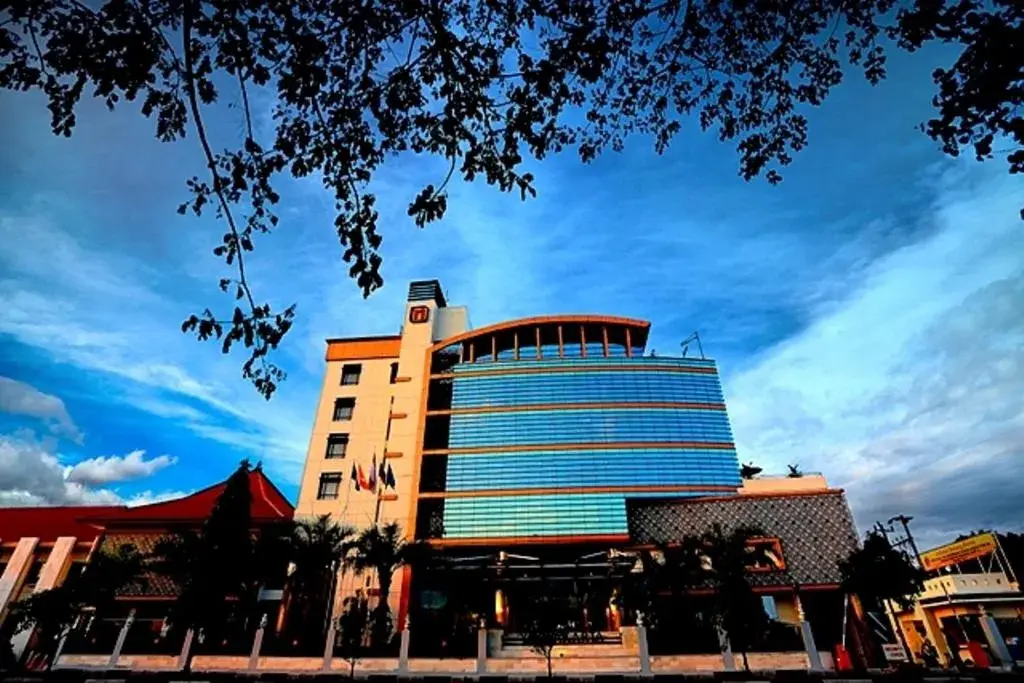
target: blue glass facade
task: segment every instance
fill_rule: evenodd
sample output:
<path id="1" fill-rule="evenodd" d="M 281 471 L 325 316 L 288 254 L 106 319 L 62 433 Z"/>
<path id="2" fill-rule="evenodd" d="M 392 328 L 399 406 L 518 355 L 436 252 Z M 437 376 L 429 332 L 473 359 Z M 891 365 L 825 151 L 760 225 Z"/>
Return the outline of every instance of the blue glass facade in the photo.
<path id="1" fill-rule="evenodd" d="M 485 362 L 454 364 L 432 380 L 431 391 L 444 398 L 431 401 L 427 421 L 419 517 L 432 516 L 433 523 L 418 520 L 419 534 L 450 539 L 626 535 L 626 498 L 728 494 L 740 485 L 739 467 L 715 363 L 704 359 L 635 357 L 609 353 L 607 357 L 587 343 L 587 357 L 566 352 L 562 358 L 503 359 L 500 352 Z"/>

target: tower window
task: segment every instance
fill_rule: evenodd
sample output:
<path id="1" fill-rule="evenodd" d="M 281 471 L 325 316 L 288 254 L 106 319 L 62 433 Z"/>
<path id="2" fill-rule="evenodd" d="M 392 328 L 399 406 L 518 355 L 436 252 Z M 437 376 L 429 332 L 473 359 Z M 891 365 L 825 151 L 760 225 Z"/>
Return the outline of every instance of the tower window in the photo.
<path id="1" fill-rule="evenodd" d="M 342 473 L 322 473 L 320 477 L 317 496 L 318 500 L 332 499 L 336 499 L 339 493 L 342 480 Z"/>
<path id="2" fill-rule="evenodd" d="M 390 364 L 390 383 L 394 385 L 397 381 L 399 366 L 398 362 L 394 362 Z"/>
<path id="3" fill-rule="evenodd" d="M 331 434 L 328 438 L 325 458 L 329 459 L 337 459 L 344 458 L 346 454 L 349 441 L 349 434 Z"/>
<path id="4" fill-rule="evenodd" d="M 336 421 L 344 421 L 351 420 L 355 405 L 355 399 L 351 398 L 337 398 L 334 403 L 333 420 Z"/>
<path id="5" fill-rule="evenodd" d="M 347 364 L 342 367 L 341 382 L 339 383 L 343 386 L 357 385 L 360 380 L 362 366 L 359 364 Z"/>

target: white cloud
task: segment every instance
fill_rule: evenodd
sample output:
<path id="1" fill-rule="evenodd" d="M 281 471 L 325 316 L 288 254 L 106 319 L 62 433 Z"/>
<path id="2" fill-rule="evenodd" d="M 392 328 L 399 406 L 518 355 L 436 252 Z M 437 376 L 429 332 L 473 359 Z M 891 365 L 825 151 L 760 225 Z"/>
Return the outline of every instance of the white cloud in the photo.
<path id="1" fill-rule="evenodd" d="M 94 485 L 103 482 L 86 479 L 71 480 L 69 475 L 76 468 L 65 466 L 54 449 L 53 439 L 37 439 L 31 431 L 21 431 L 14 434 L 0 434 L 0 506 L 97 505 L 138 504 L 180 495 L 176 492 L 156 493 L 148 491 L 130 496 L 127 501 L 115 490 Z M 91 462 L 105 460 L 131 460 L 134 453 L 123 459 L 113 458 L 98 458 Z"/>
<path id="2" fill-rule="evenodd" d="M 68 438 L 77 443 L 81 443 L 82 435 L 68 413 L 63 402 L 59 397 L 44 393 L 29 384 L 5 377 L 0 376 L 0 412 L 40 419 L 48 423 L 53 433 Z"/>
<path id="3" fill-rule="evenodd" d="M 989 175 L 981 184 L 960 167 L 940 180 L 939 199 L 925 219 L 935 222 L 930 237 L 877 260 L 867 268 L 863 284 L 843 298 L 819 309 L 807 330 L 769 350 L 748 369 L 725 379 L 740 458 L 778 469 L 791 462 L 826 473 L 834 484 L 847 489 L 855 515 L 863 526 L 899 513 L 915 515 L 915 525 L 926 544 L 980 526 L 1024 527 L 1014 473 L 1024 457 L 1024 408 L 1019 401 L 1024 389 L 1024 232 L 1017 217 L 1024 193 L 1015 179 Z"/>
<path id="4" fill-rule="evenodd" d="M 145 450 L 136 450 L 124 456 L 102 456 L 81 461 L 71 467 L 66 477 L 68 482 L 90 485 L 109 484 L 149 476 L 177 462 L 177 458 L 166 455 L 161 455 L 148 460 L 145 459 Z"/>
<path id="5" fill-rule="evenodd" d="M 124 502 L 127 506 L 132 507 L 162 502 L 184 497 L 192 493 L 188 491 L 163 491 L 155 492 L 150 490 L 146 490 L 135 494 L 126 499 Z"/>

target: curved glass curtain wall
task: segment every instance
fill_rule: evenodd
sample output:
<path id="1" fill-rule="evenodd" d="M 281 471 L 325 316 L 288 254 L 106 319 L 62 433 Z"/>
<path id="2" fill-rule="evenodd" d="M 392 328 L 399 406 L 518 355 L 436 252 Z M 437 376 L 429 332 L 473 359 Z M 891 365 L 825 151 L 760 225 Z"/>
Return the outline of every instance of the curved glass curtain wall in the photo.
<path id="1" fill-rule="evenodd" d="M 626 498 L 728 494 L 740 485 L 739 467 L 716 367 L 713 360 L 641 356 L 642 349 L 574 341 L 552 346 L 550 332 L 536 332 L 541 344 L 528 348 L 480 339 L 476 344 L 494 352 L 481 359 L 463 343 L 435 353 L 426 422 L 416 535 L 451 539 L 609 535 L 626 535 Z"/>

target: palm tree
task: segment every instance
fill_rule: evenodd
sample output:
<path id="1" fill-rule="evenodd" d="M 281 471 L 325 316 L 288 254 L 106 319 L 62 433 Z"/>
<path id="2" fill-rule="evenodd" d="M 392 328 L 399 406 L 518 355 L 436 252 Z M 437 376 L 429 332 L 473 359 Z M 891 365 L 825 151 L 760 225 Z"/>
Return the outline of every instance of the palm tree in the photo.
<path id="1" fill-rule="evenodd" d="M 697 539 L 692 539 L 702 556 L 702 567 L 714 591 L 712 622 L 727 634 L 732 647 L 742 655 L 744 670 L 749 672 L 748 652 L 764 638 L 770 626 L 760 598 L 754 591 L 749 579 L 749 568 L 767 561 L 763 548 L 751 545 L 751 539 L 764 535 L 760 530 L 750 527 L 739 527 L 726 532 L 717 524 Z"/>
<path id="2" fill-rule="evenodd" d="M 355 531 L 352 527 L 336 524 L 327 514 L 316 518 L 296 520 L 292 530 L 289 557 L 292 566 L 287 580 L 288 594 L 297 602 L 295 616 L 306 640 L 320 641 L 332 615 L 334 578 L 349 553 Z M 322 614 L 315 610 L 325 609 Z"/>
<path id="3" fill-rule="evenodd" d="M 353 553 L 348 564 L 357 572 L 372 571 L 377 573 L 379 590 L 379 600 L 372 614 L 372 643 L 378 648 L 386 645 L 391 632 L 390 611 L 388 601 L 393 574 L 399 568 L 405 565 L 425 561 L 430 549 L 420 543 L 406 543 L 398 523 L 391 523 L 380 527 L 370 527 L 361 532 L 353 545 Z"/>

